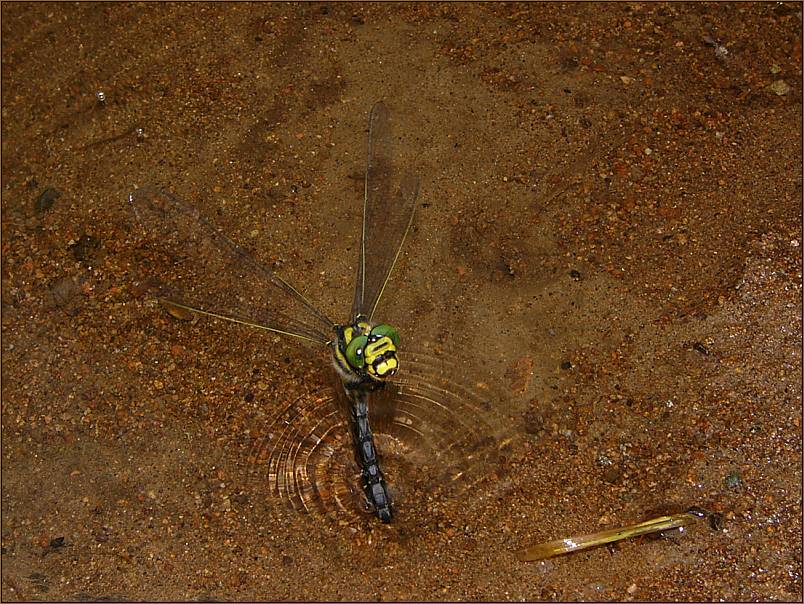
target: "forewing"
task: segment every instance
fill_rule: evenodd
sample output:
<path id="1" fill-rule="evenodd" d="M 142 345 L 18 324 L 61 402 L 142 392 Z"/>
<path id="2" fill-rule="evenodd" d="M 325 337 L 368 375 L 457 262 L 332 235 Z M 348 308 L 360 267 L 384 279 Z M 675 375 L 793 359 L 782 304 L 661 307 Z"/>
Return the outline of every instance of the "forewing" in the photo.
<path id="1" fill-rule="evenodd" d="M 223 235 L 195 209 L 185 204 L 168 192 L 157 187 L 149 186 L 135 190 L 129 197 L 133 210 L 149 241 L 170 265 L 168 271 L 173 278 L 168 283 L 162 278 L 159 262 L 148 262 L 148 268 L 153 271 L 149 280 L 157 296 L 165 302 L 172 311 L 190 311 L 273 331 L 311 341 L 324 343 L 331 338 L 333 324 L 296 290 L 272 271 L 257 261 L 245 250 Z"/>
<path id="2" fill-rule="evenodd" d="M 400 175 L 394 165 L 393 148 L 393 128 L 388 110 L 382 102 L 378 102 L 372 109 L 369 122 L 368 157 L 366 173 L 363 217 L 360 253 L 352 316 L 363 315 L 371 319 L 399 254 L 412 222 L 418 190 L 418 179 L 410 174 Z"/>

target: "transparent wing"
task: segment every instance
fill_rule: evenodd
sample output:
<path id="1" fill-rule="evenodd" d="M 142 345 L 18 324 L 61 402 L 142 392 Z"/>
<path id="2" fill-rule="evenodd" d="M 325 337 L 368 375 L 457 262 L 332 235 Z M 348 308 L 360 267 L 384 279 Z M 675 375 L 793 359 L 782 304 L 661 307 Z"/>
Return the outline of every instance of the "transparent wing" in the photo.
<path id="1" fill-rule="evenodd" d="M 149 185 L 136 190 L 128 196 L 134 212 L 146 235 L 171 266 L 167 268 L 151 256 L 144 261 L 146 267 L 159 273 L 150 277 L 148 282 L 174 315 L 180 316 L 186 310 L 288 335 L 314 342 L 326 343 L 332 336 L 333 323 L 290 285 L 256 260 L 245 250 L 223 235 L 195 209 L 183 203 L 166 191 Z M 168 285 L 162 273 L 165 269 L 170 272 Z"/>
<path id="2" fill-rule="evenodd" d="M 388 110 L 382 102 L 378 102 L 372 109 L 369 122 L 368 155 L 365 184 L 364 208 L 359 262 L 352 314 L 353 318 L 361 314 L 371 319 L 399 254 L 412 222 L 418 190 L 418 179 L 411 174 L 398 175 L 393 165 L 393 139 L 392 126 Z"/>

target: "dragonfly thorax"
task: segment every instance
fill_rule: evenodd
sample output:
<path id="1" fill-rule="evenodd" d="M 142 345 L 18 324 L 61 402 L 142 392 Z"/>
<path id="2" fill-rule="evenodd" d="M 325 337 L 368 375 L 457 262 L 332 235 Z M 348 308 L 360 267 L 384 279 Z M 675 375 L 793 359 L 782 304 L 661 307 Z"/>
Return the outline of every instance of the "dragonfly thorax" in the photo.
<path id="1" fill-rule="evenodd" d="M 395 328 L 386 324 L 372 326 L 364 317 L 359 317 L 350 325 L 336 326 L 337 340 L 333 342 L 333 355 L 336 368 L 346 384 L 354 386 L 383 381 L 395 374 L 399 366 L 397 354 L 400 338 Z"/>

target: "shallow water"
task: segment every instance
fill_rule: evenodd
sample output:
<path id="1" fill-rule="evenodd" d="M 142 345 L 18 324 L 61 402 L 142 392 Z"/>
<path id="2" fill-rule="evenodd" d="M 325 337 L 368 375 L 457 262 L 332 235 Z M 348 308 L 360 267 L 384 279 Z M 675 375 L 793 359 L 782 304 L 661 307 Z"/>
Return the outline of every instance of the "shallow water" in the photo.
<path id="1" fill-rule="evenodd" d="M 660 4 L 500 5 L 241 4 L 235 5 L 3 4 L 3 66 L 3 376 L 2 599 L 527 599 L 602 600 L 793 599 L 801 592 L 801 12 L 797 4 L 726 5 Z M 396 146 L 401 164 L 414 168 L 422 183 L 414 228 L 381 308 L 382 318 L 399 327 L 411 357 L 455 359 L 448 388 L 483 392 L 482 430 L 510 443 L 498 456 L 466 464 L 469 480 L 451 486 L 433 455 L 449 438 L 437 431 L 418 448 L 391 435 L 380 439 L 400 512 L 390 527 L 354 511 L 302 514 L 272 490 L 263 454 L 277 418 L 288 405 L 319 400 L 332 382 L 325 357 L 293 341 L 213 320 L 177 321 L 153 302 L 147 279 L 171 273 L 170 258 L 155 259 L 139 242 L 126 200 L 129 190 L 152 182 L 166 187 L 194 206 L 339 321 L 349 313 L 357 254 L 368 110 L 382 98 L 405 127 Z M 519 563 L 514 551 L 537 542 L 630 524 L 695 504 L 724 514 L 722 531 L 697 530 L 675 540 L 638 540 L 539 563 Z M 351 461 L 342 442 L 319 481 L 321 499 L 348 488 Z M 436 425 L 441 416 L 422 413 L 422 425 Z"/>

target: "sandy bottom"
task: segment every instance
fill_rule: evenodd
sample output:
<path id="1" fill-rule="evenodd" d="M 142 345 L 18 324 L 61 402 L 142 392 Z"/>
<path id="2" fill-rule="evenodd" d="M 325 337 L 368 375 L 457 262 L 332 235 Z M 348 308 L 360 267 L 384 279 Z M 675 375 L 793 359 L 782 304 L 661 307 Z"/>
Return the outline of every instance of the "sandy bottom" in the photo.
<path id="1" fill-rule="evenodd" d="M 801 596 L 802 134 L 801 10 L 798 4 L 244 4 L 2 4 L 2 600 L 500 600 L 792 600 Z M 377 314 L 402 332 L 402 387 L 409 394 L 407 411 L 376 418 L 379 445 L 396 504 L 396 521 L 384 526 L 362 509 L 349 442 L 332 396 L 332 372 L 325 350 L 274 334 L 205 318 L 178 321 L 153 300 L 154 287 L 176 284 L 193 250 L 159 246 L 158 227 L 142 232 L 126 200 L 129 192 L 150 182 L 170 190 L 306 295 L 327 316 L 343 322 L 351 305 L 361 219 L 368 111 L 383 98 L 395 119 L 394 158 L 421 179 L 414 226 Z M 639 539 L 538 563 L 518 562 L 514 552 L 534 543 L 628 524 L 697 505 L 722 515 L 720 531 L 702 523 L 681 535 Z M 243 278 L 229 264 L 209 256 L 181 286 L 210 288 L 218 300 L 258 312 L 272 300 L 273 285 Z"/>

